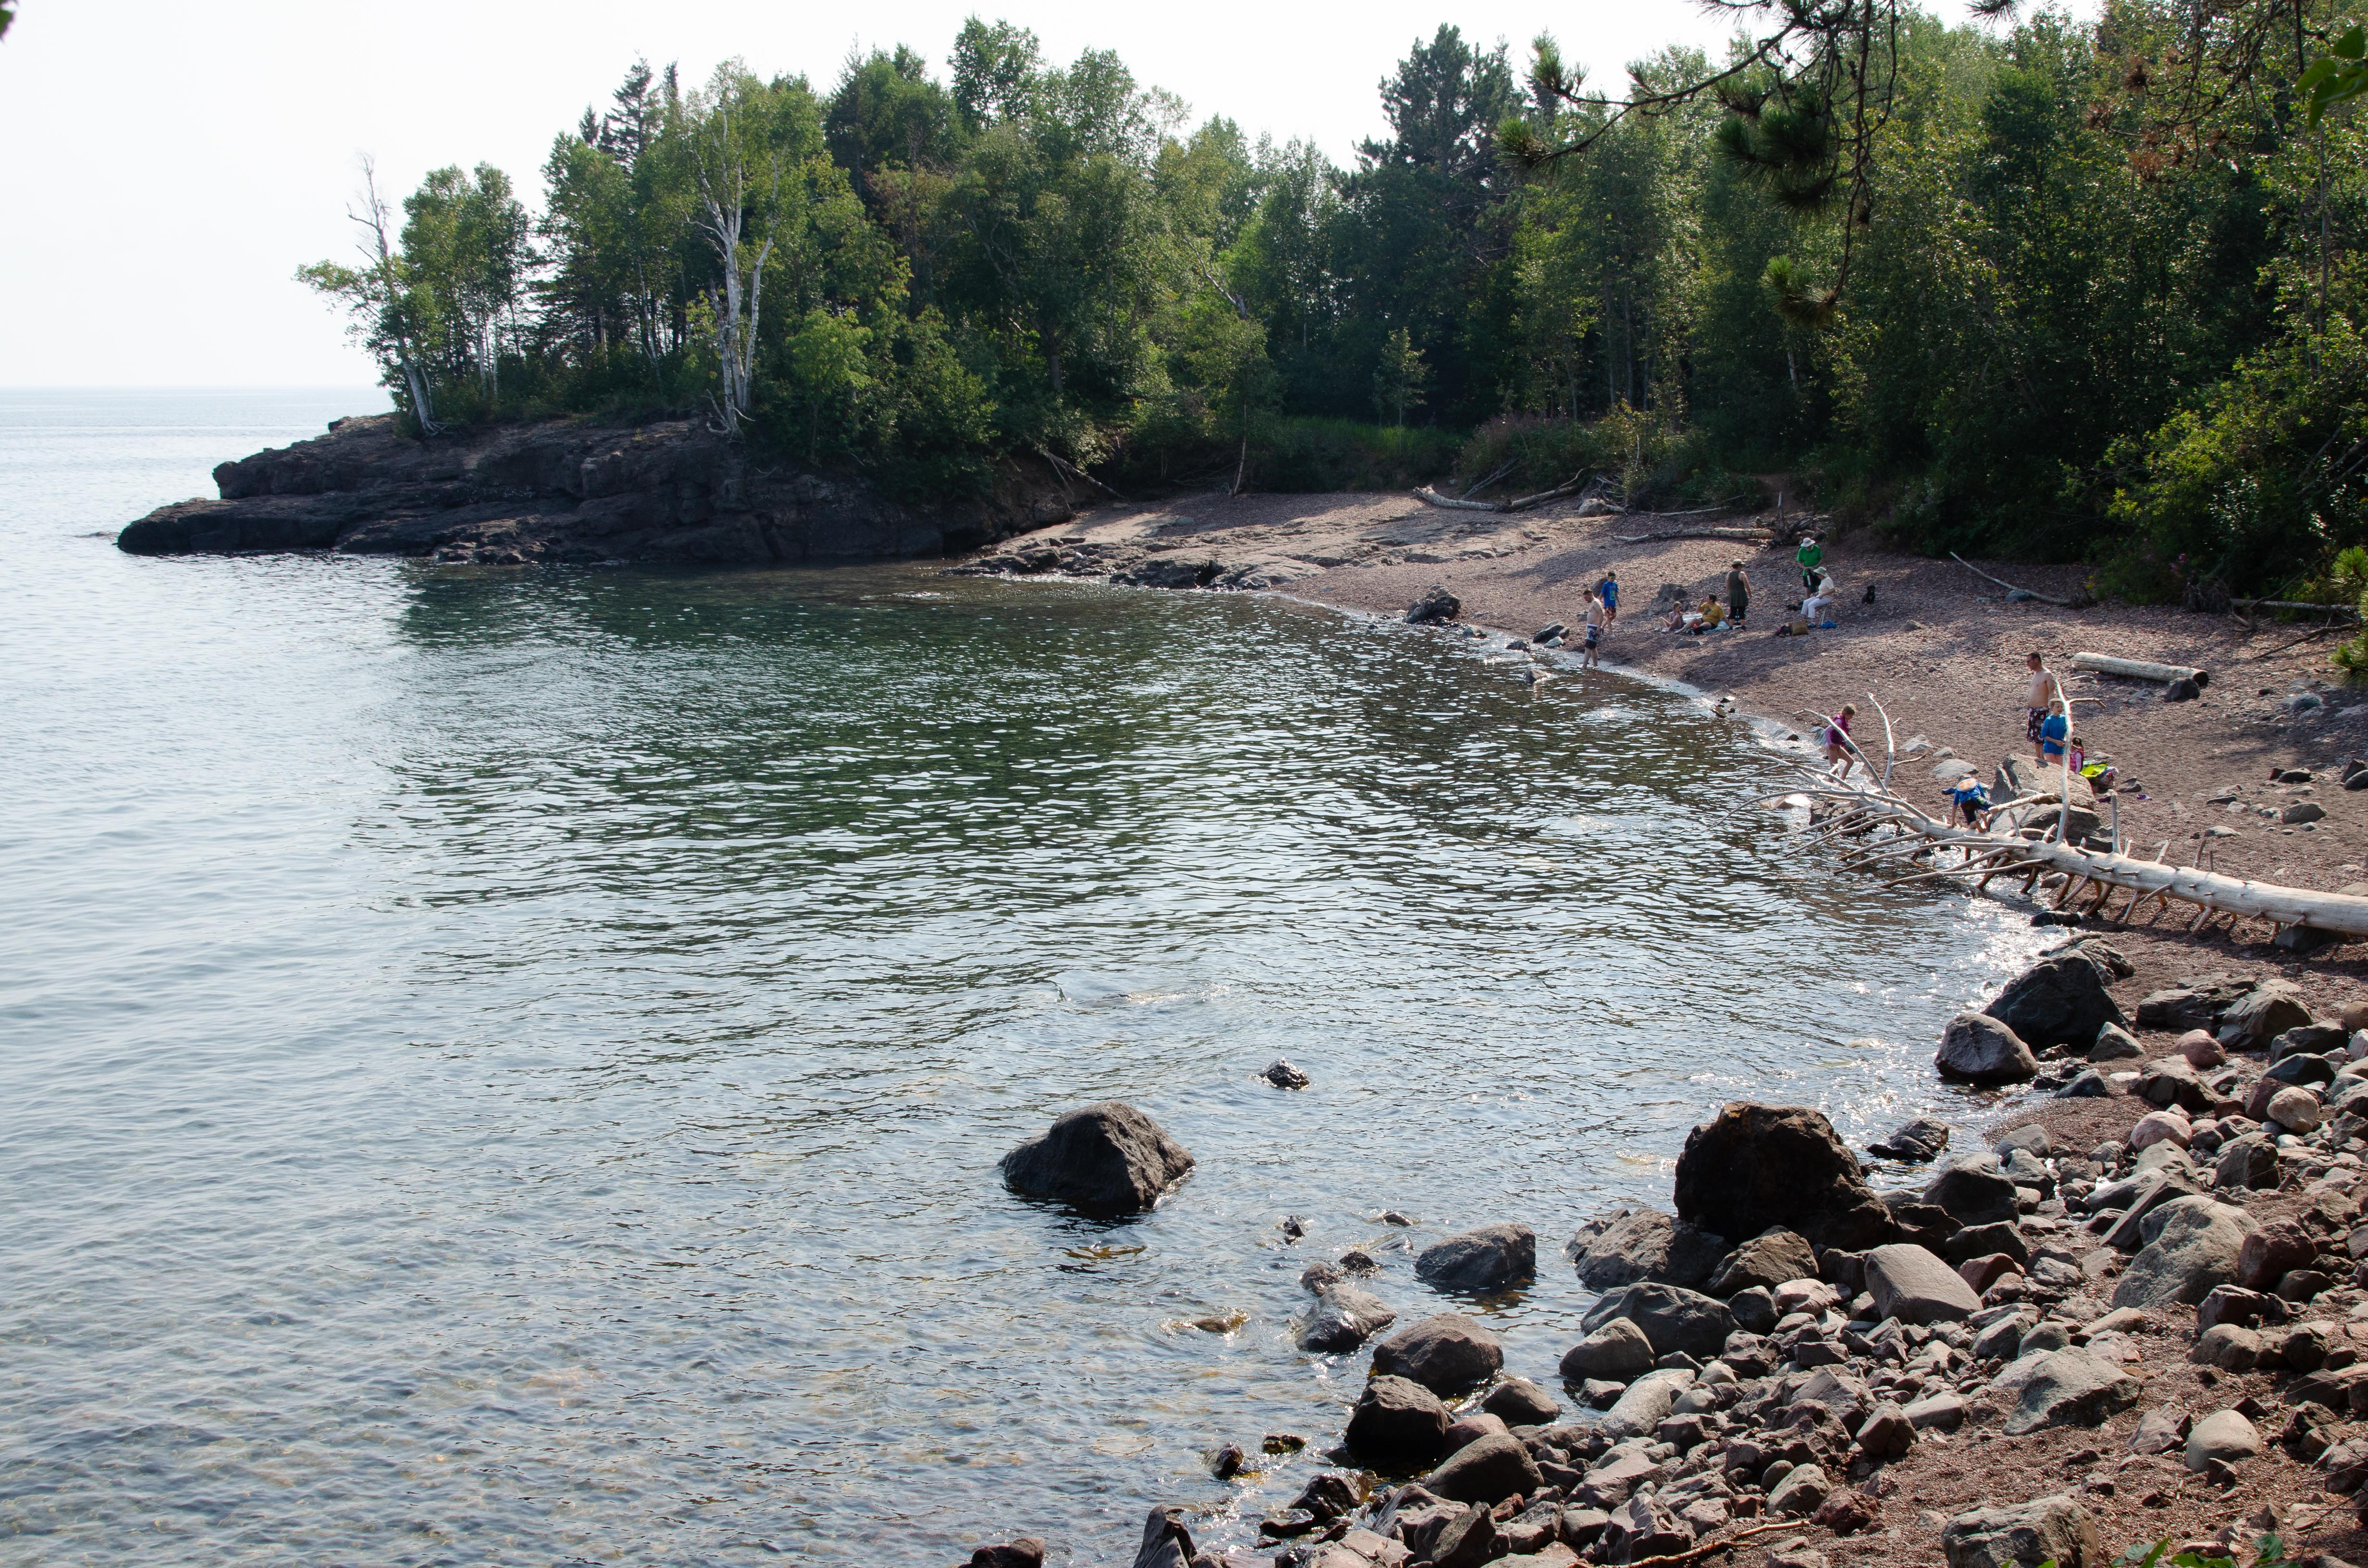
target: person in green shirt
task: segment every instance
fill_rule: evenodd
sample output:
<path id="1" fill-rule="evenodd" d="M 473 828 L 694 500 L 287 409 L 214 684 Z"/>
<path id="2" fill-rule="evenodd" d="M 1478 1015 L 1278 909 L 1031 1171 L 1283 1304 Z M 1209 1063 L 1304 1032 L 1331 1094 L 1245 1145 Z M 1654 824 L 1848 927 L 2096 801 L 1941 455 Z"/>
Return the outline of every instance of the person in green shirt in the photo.
<path id="1" fill-rule="evenodd" d="M 1796 562 L 1801 569 L 1805 591 L 1814 593 L 1816 585 L 1817 569 L 1823 559 L 1823 550 L 1814 536 L 1804 536 L 1796 552 Z"/>

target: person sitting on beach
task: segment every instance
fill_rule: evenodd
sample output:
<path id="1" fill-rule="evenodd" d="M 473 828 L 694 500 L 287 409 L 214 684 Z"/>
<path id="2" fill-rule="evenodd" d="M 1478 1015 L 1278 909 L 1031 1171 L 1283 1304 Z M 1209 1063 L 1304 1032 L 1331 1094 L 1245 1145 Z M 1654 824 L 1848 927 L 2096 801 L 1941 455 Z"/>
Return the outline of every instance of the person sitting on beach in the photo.
<path id="1" fill-rule="evenodd" d="M 1828 618 L 1834 600 L 1831 578 L 1820 573 L 1816 577 L 1811 592 L 1801 607 L 1804 619 L 1812 626 L 1830 629 L 1835 625 Z"/>
<path id="2" fill-rule="evenodd" d="M 1948 790 L 1952 804 L 1965 824 L 1982 831 L 1988 829 L 1991 804 L 1987 789 L 1977 774 L 1967 773 L 1957 780 Z"/>
<path id="3" fill-rule="evenodd" d="M 1665 629 L 1673 632 L 1685 631 L 1693 613 L 1681 599 L 1671 601 L 1668 618 L 1665 622 Z"/>
<path id="4" fill-rule="evenodd" d="M 1725 610 L 1713 597 L 1705 596 L 1699 605 L 1697 617 L 1690 629 L 1695 634 L 1702 634 L 1717 630 L 1725 620 Z"/>
<path id="5" fill-rule="evenodd" d="M 1829 768 L 1839 763 L 1839 776 L 1848 778 L 1852 763 L 1850 737 L 1850 722 L 1858 712 L 1853 704 L 1845 704 L 1824 729 L 1825 757 Z"/>

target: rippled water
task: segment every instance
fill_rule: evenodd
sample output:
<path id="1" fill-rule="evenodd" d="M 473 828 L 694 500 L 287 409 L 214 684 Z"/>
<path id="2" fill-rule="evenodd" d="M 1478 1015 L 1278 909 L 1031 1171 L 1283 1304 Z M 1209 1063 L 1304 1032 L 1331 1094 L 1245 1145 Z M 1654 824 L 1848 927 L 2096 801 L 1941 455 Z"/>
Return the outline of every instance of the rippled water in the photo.
<path id="1" fill-rule="evenodd" d="M 1241 1541 L 1314 1463 L 1292 1460 L 1245 1489 L 1208 1479 L 1202 1451 L 1280 1428 L 1333 1434 L 1364 1362 L 1293 1351 L 1298 1269 L 1352 1244 L 1401 1243 L 1379 1210 L 1415 1214 L 1414 1242 L 1501 1217 L 1533 1224 L 1545 1252 L 1602 1206 L 1666 1199 L 1668 1164 L 1691 1122 L 1738 1094 L 1822 1104 L 1855 1141 L 1935 1098 L 1928 1056 L 1939 1022 L 2033 946 L 2000 912 L 1806 875 L 1737 802 L 1766 772 L 1765 753 L 1692 701 L 1607 675 L 1526 688 L 1460 643 L 1281 600 L 946 579 L 926 565 L 791 573 L 507 572 L 347 559 L 131 560 L 92 533 L 204 486 L 206 467 L 363 404 L 351 395 L 0 394 L 0 1558 L 9 1562 L 711 1562 L 774 1553 L 813 1563 L 942 1564 L 1014 1532 L 1046 1534 L 1063 1562 L 1125 1562 L 1151 1502 L 1193 1505 L 1218 1542 Z M 1195 1153 L 1199 1169 L 1153 1217 L 1103 1226 L 1009 1196 L 994 1162 L 1061 1109 L 1109 1096 L 1143 1105 Z M 1535 1290 L 1488 1306 L 1515 1370 L 1547 1381 L 1586 1298 L 1553 1255 Z M 1405 1315 L 1436 1305 L 1397 1250 L 1375 1288 Z M 1279 1054 L 1315 1074 L 1297 1095 L 1251 1077 Z"/>

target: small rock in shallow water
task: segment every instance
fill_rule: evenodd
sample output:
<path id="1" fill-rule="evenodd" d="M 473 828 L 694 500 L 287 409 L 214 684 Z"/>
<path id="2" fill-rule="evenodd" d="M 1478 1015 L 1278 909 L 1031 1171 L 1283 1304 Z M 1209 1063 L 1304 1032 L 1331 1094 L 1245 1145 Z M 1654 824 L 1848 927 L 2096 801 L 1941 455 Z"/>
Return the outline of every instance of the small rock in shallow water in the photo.
<path id="1" fill-rule="evenodd" d="M 1265 1069 L 1258 1076 L 1275 1086 L 1287 1089 L 1298 1089 L 1307 1087 L 1312 1081 L 1306 1074 L 1284 1059 L 1279 1059 Z"/>
<path id="2" fill-rule="evenodd" d="M 1225 1444 L 1219 1449 L 1209 1458 L 1210 1468 L 1212 1477 L 1221 1481 L 1232 1479 L 1241 1473 L 1247 1463 L 1247 1454 L 1238 1445 Z"/>
<path id="3" fill-rule="evenodd" d="M 1305 1437 L 1295 1433 L 1280 1432 L 1266 1434 L 1262 1440 L 1262 1451 L 1270 1454 L 1282 1454 L 1295 1452 L 1304 1449 L 1306 1445 Z"/>
<path id="4" fill-rule="evenodd" d="M 1304 1221 L 1298 1216 L 1285 1216 L 1278 1224 L 1278 1229 L 1287 1242 L 1294 1242 L 1304 1238 L 1305 1232 Z"/>
<path id="5" fill-rule="evenodd" d="M 1299 1284 L 1312 1293 L 1320 1294 L 1328 1287 L 1346 1278 L 1344 1271 L 1332 1264 L 1320 1262 L 1311 1265 L 1300 1275 Z"/>
<path id="6" fill-rule="evenodd" d="M 1383 1210 L 1379 1217 L 1381 1222 L 1400 1227 L 1411 1227 L 1417 1222 L 1412 1218 L 1395 1210 Z"/>
<path id="7" fill-rule="evenodd" d="M 1022 1537 L 1007 1543 L 976 1549 L 970 1561 L 970 1568 L 1042 1568 L 1046 1550 L 1045 1542 L 1039 1539 Z"/>
<path id="8" fill-rule="evenodd" d="M 1340 1256 L 1338 1263 L 1341 1269 L 1351 1275 L 1360 1275 L 1378 1272 L 1380 1265 L 1371 1255 L 1361 1249 L 1351 1249 Z"/>

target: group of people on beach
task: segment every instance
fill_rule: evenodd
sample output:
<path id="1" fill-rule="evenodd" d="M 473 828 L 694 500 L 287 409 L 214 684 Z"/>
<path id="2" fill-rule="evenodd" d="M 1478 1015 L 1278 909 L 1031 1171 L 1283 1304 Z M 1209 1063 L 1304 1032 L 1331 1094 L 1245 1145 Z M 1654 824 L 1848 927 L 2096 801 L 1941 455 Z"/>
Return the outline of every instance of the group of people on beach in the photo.
<path id="1" fill-rule="evenodd" d="M 2072 730 L 2069 703 L 2061 681 L 2038 651 L 2026 654 L 2029 681 L 2025 695 L 2025 734 L 2043 779 L 2051 769 L 2080 773 L 2100 793 L 2112 789 L 2114 768 L 2107 762 L 2089 763 L 2081 740 Z M 1952 813 L 1966 825 L 1987 832 L 1995 807 L 1977 771 L 1969 770 L 1943 786 Z M 1858 713 L 1854 705 L 1846 703 L 1827 720 L 1820 737 L 1828 769 L 1846 778 L 1862 762 L 1850 738 L 1851 722 Z"/>
<path id="2" fill-rule="evenodd" d="M 1743 559 L 1731 559 L 1724 585 L 1724 597 L 1713 591 L 1690 605 L 1682 596 L 1673 600 L 1662 624 L 1665 631 L 1702 636 L 1725 630 L 1747 631 L 1753 586 Z M 1804 599 L 1799 607 L 1804 625 L 1833 627 L 1828 616 L 1834 601 L 1833 577 L 1823 566 L 1823 550 L 1814 536 L 1804 537 L 1794 557 L 1802 574 Z M 1611 624 L 1617 619 L 1619 586 L 1615 570 L 1609 569 L 1588 592 L 1584 664 L 1591 667 L 1598 664 L 1600 645 Z"/>

